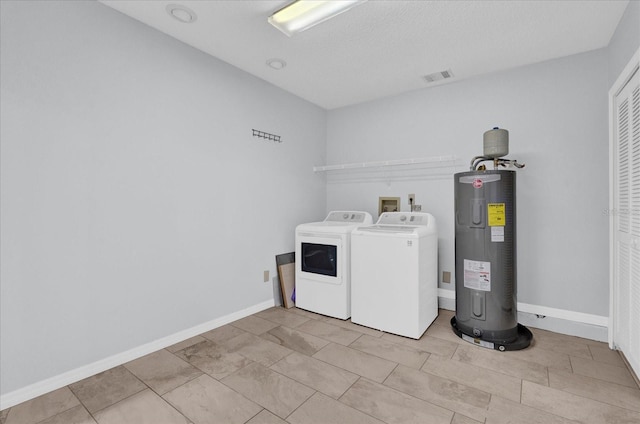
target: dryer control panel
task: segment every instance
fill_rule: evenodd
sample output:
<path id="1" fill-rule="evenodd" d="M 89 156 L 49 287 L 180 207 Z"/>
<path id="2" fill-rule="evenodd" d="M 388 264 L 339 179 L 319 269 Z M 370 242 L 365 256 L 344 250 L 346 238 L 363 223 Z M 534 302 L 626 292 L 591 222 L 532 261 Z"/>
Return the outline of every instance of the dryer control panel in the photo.
<path id="1" fill-rule="evenodd" d="M 372 222 L 371 216 L 369 213 L 360 211 L 331 211 L 324 221 L 339 222 L 364 223 L 368 223 Z"/>

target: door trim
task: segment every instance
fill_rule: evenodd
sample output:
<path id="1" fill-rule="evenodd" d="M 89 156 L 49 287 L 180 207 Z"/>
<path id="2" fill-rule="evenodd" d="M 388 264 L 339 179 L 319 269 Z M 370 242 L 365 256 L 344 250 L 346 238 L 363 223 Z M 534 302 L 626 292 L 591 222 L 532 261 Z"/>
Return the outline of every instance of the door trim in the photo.
<path id="1" fill-rule="evenodd" d="M 616 160 L 617 134 L 616 121 L 615 98 L 622 90 L 639 69 L 640 61 L 640 47 L 625 67 L 616 80 L 609 91 L 608 95 L 609 105 L 609 208 L 607 212 L 609 216 L 609 267 L 610 271 L 609 286 L 609 318 L 608 341 L 610 348 L 616 349 L 616 340 L 614 340 L 614 335 L 616 331 L 615 324 L 615 302 L 617 290 L 617 272 L 616 265 L 617 261 L 616 246 L 617 246 L 615 205 L 617 165 Z"/>

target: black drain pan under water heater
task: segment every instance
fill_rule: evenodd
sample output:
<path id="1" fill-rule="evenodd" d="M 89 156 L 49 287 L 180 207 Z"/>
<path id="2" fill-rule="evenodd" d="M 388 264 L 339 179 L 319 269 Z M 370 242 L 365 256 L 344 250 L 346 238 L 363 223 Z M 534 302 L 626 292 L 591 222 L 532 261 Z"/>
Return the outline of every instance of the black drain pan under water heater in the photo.
<path id="1" fill-rule="evenodd" d="M 484 155 L 472 159 L 470 172 L 455 173 L 455 242 L 456 314 L 451 320 L 452 329 L 458 336 L 471 343 L 484 347 L 502 351 L 523 349 L 530 345 L 532 338 L 530 330 L 517 322 L 516 239 L 516 174 L 514 170 L 498 168 L 521 168 L 525 166 L 514 160 L 501 159 L 508 154 L 508 130 L 496 128 L 484 133 Z M 482 162 L 493 161 L 494 170 L 486 170 Z"/>

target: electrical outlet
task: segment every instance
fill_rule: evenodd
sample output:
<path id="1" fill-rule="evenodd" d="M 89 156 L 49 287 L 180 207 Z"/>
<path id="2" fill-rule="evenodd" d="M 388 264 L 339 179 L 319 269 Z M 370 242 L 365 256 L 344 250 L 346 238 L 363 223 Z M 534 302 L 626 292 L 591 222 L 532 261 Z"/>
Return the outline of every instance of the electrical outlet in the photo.
<path id="1" fill-rule="evenodd" d="M 270 277 L 270 273 L 269 270 L 264 270 L 263 273 L 263 281 L 265 282 L 269 282 Z"/>
<path id="2" fill-rule="evenodd" d="M 415 202 L 415 194 L 409 194 L 408 197 L 408 201 L 409 205 L 413 205 Z"/>
<path id="3" fill-rule="evenodd" d="M 445 271 L 443 271 L 442 276 L 442 282 L 445 283 L 451 283 L 451 272 Z"/>

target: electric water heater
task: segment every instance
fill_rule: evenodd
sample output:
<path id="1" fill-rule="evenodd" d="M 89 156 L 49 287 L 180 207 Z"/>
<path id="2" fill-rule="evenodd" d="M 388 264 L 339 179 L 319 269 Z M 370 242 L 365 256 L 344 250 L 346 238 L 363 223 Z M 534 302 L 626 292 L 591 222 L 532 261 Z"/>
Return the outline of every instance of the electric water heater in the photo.
<path id="1" fill-rule="evenodd" d="M 498 168 L 511 166 L 518 168 L 525 166 L 514 160 L 501 159 L 499 155 L 508 154 L 508 131 L 495 128 L 485 133 L 485 155 L 474 158 L 471 163 L 471 171 L 454 174 L 455 203 L 455 264 L 456 286 L 456 313 L 451 322 L 454 332 L 465 340 L 478 345 L 502 351 L 523 349 L 529 345 L 532 338 L 531 332 L 517 322 L 516 210 L 516 171 Z M 479 165 L 486 161 L 493 161 L 494 170 L 486 170 L 484 165 Z"/>

